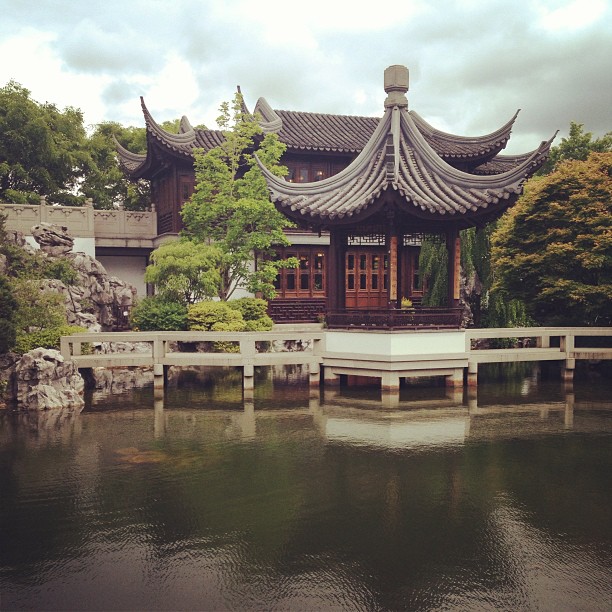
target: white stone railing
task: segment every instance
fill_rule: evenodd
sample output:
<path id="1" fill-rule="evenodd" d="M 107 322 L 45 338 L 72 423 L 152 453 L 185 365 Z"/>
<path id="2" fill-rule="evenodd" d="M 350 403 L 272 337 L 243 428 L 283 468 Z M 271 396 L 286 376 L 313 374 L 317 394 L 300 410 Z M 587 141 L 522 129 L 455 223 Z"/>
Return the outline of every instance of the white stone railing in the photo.
<path id="1" fill-rule="evenodd" d="M 504 328 L 470 329 L 465 330 L 466 350 L 468 357 L 468 384 L 473 385 L 477 384 L 478 363 L 505 363 L 527 361 L 564 361 L 563 379 L 572 381 L 576 359 L 612 360 L 612 348 L 604 348 L 593 346 L 575 347 L 576 338 L 612 337 L 612 327 L 524 327 L 522 328 Z M 486 339 L 507 339 L 510 338 L 520 339 L 524 346 L 511 348 L 480 348 L 475 345 L 475 341 Z M 551 338 L 559 338 L 558 346 L 551 347 Z"/>
<path id="2" fill-rule="evenodd" d="M 153 367 L 156 388 L 163 388 L 163 378 L 164 368 L 170 366 L 237 366 L 243 368 L 244 388 L 253 388 L 254 367 L 261 366 L 302 364 L 308 366 L 312 384 L 319 384 L 319 378 L 324 331 L 313 331 L 285 330 L 262 332 L 108 332 L 75 334 L 61 338 L 61 353 L 65 360 L 75 362 L 79 368 L 104 367 L 127 367 L 132 366 Z M 236 352 L 182 352 L 176 343 L 197 343 L 201 342 L 217 342 L 230 343 Z M 284 342 L 308 342 L 298 351 L 271 351 L 263 343 Z M 102 343 L 112 343 L 106 347 L 108 352 L 101 353 L 93 351 L 84 355 L 83 346 L 96 346 Z M 137 343 L 146 347 L 143 352 L 124 352 L 125 343 Z"/>
<path id="3" fill-rule="evenodd" d="M 75 362 L 79 368 L 140 366 L 153 368 L 156 388 L 163 389 L 164 368 L 171 366 L 237 366 L 243 369 L 244 389 L 253 389 L 254 367 L 277 365 L 308 365 L 312 385 L 319 385 L 321 365 L 325 368 L 325 383 L 336 384 L 338 375 L 351 374 L 381 378 L 381 389 L 399 390 L 399 377 L 443 375 L 447 377 L 447 385 L 462 386 L 464 369 L 468 370 L 468 385 L 477 385 L 478 363 L 506 363 L 524 361 L 564 361 L 563 380 L 572 381 L 576 359 L 612 359 L 612 349 L 593 346 L 575 347 L 576 338 L 612 336 L 612 327 L 584 328 L 519 328 L 392 332 L 384 331 L 341 332 L 301 326 L 289 327 L 266 332 L 110 332 L 77 334 L 61 338 L 61 353 L 66 360 Z M 476 339 L 531 338 L 530 346 L 519 348 L 481 348 L 472 345 Z M 180 349 L 180 343 L 200 343 L 230 343 L 232 352 L 191 352 Z M 299 351 L 269 351 L 272 342 L 307 342 Z M 105 352 L 83 351 L 83 345 L 98 345 L 109 343 Z M 126 343 L 145 344 L 143 352 L 125 352 Z M 551 346 L 551 338 L 559 338 L 558 346 Z"/>
<path id="4" fill-rule="evenodd" d="M 152 240 L 157 236 L 157 214 L 153 205 L 150 211 L 128 211 L 123 209 L 101 210 L 94 210 L 91 200 L 84 206 L 56 206 L 47 204 L 45 200 L 41 197 L 41 203 L 36 205 L 28 205 L 5 203 L 0 203 L 0 214 L 6 215 L 6 229 L 13 231 L 18 231 L 30 236 L 32 227 L 42 222 L 53 223 L 67 227 L 70 234 L 76 238 L 93 238 L 105 240 L 121 239 Z"/>

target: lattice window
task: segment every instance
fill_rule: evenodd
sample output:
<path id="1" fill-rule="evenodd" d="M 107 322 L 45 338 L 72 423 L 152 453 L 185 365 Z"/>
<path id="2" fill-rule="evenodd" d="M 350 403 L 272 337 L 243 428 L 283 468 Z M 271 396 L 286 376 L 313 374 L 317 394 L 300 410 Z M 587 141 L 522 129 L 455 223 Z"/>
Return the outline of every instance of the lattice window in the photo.
<path id="1" fill-rule="evenodd" d="M 350 234 L 347 238 L 347 244 L 350 246 L 363 246 L 368 245 L 381 246 L 385 246 L 386 242 L 386 237 L 384 233 L 370 233 L 366 234 L 362 234 L 356 235 Z"/>
<path id="2" fill-rule="evenodd" d="M 420 232 L 415 232 L 417 233 L 404 234 L 403 239 L 403 245 L 406 246 L 421 246 L 421 245 L 425 238 L 434 242 L 439 243 L 445 243 L 445 236 L 442 234 L 436 234 Z"/>

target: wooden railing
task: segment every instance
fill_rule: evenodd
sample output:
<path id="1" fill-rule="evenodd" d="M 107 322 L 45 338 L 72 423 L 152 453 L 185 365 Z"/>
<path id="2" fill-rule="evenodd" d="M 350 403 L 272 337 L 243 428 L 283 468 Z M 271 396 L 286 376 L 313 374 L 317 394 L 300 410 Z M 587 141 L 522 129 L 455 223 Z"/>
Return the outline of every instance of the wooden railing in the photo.
<path id="1" fill-rule="evenodd" d="M 284 323 L 288 322 L 297 323 L 311 323 L 320 322 L 324 319 L 326 306 L 324 298 L 278 298 L 268 302 L 268 313 L 275 323 Z"/>
<path id="2" fill-rule="evenodd" d="M 331 311 L 326 314 L 326 323 L 328 328 L 333 329 L 353 328 L 368 329 L 459 329 L 461 321 L 461 308 L 445 308 L 419 307 L 411 309 L 350 309 Z"/>

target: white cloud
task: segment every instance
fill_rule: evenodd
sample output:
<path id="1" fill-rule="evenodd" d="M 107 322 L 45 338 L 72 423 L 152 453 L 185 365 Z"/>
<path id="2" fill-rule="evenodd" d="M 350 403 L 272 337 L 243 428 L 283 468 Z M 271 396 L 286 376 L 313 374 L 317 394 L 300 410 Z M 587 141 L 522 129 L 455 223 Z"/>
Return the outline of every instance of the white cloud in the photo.
<path id="1" fill-rule="evenodd" d="M 539 25 L 544 29 L 554 31 L 564 30 L 569 31 L 583 28 L 592 24 L 602 17 L 608 8 L 608 0 L 573 0 L 569 2 L 565 1 L 560 2 L 556 1 L 547 3 L 539 7 L 540 17 Z"/>
<path id="2" fill-rule="evenodd" d="M 30 91 L 33 99 L 40 103 L 50 102 L 61 108 L 70 106 L 79 108 L 84 111 L 86 124 L 100 121 L 104 114 L 105 108 L 98 92 L 108 80 L 90 75 L 69 73 L 51 46 L 55 39 L 54 33 L 27 28 L 18 34 L 0 42 L 0 56 L 6 60 L 0 63 L 0 82 L 5 83 L 14 80 Z"/>
<path id="3" fill-rule="evenodd" d="M 230 99 L 239 84 L 250 107 L 262 95 L 276 108 L 380 116 L 384 98 L 382 71 L 390 64 L 406 64 L 410 70 L 409 105 L 438 128 L 459 134 L 484 134 L 497 128 L 519 107 L 523 108 L 510 143 L 529 141 L 523 149 L 531 149 L 557 129 L 567 130 L 572 119 L 599 135 L 610 129 L 612 30 L 609 0 L 435 0 L 386 0 L 384 9 L 364 0 L 313 0 L 299 4 L 276 0 L 112 0 L 91 5 L 80 0 L 38 0 L 36 11 L 27 10 L 26 3 L 15 0 L 3 11 L 0 27 L 0 82 L 14 79 L 32 91 L 34 99 L 82 108 L 87 124 L 109 119 L 128 125 L 143 125 L 138 96 L 143 95 L 156 120 L 175 119 L 186 113 L 192 122 L 213 126 L 220 102 Z"/>

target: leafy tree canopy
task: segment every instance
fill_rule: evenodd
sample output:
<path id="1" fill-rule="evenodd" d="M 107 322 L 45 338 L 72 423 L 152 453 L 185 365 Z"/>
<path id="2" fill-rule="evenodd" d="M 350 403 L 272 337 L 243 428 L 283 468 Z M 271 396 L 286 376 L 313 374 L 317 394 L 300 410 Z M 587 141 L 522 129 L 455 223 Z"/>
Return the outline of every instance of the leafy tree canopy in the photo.
<path id="1" fill-rule="evenodd" d="M 118 164 L 114 139 L 127 149 L 135 153 L 147 153 L 146 128 L 125 127 L 115 122 L 104 122 L 93 127 L 89 136 L 83 122 L 81 110 L 69 107 L 61 111 L 52 103 L 40 104 L 31 98 L 31 92 L 13 80 L 0 89 L 0 201 L 37 204 L 43 195 L 49 202 L 67 205 L 83 205 L 86 198 L 92 198 L 95 208 L 112 208 L 122 204 L 127 210 L 143 210 L 150 205 L 150 189 L 147 181 L 132 182 L 127 179 Z M 179 131 L 180 119 L 161 123 L 165 130 L 175 133 Z"/>
<path id="2" fill-rule="evenodd" d="M 274 175 L 283 176 L 288 171 L 278 163 L 285 147 L 275 134 L 264 134 L 255 118 L 244 110 L 242 96 L 237 92 L 232 104 L 223 103 L 218 121 L 219 128 L 223 130 L 225 139 L 222 144 L 206 153 L 196 153 L 196 190 L 190 201 L 183 206 L 182 215 L 185 228 L 183 233 L 195 243 L 214 244 L 220 252 L 218 297 L 226 301 L 239 285 L 255 293 L 259 292 L 265 297 L 274 297 L 274 282 L 279 266 L 295 266 L 295 261 L 273 261 L 275 245 L 290 244 L 282 230 L 293 225 L 271 204 L 266 183 L 253 156 L 253 151 L 256 146 L 259 159 Z"/>
<path id="3" fill-rule="evenodd" d="M 32 99 L 29 91 L 13 80 L 0 89 L 0 188 L 0 200 L 19 203 L 38 202 L 40 196 L 45 195 L 55 202 L 70 204 L 74 203 L 74 194 L 80 178 L 91 163 L 81 110 L 69 107 L 61 111 L 52 103 L 39 104 Z"/>
<path id="4" fill-rule="evenodd" d="M 135 153 L 146 153 L 146 128 L 125 127 L 115 122 L 104 122 L 97 125 L 88 139 L 88 146 L 91 158 L 91 162 L 84 175 L 80 190 L 84 197 L 92 199 L 96 208 L 107 209 L 120 205 L 129 210 L 144 210 L 150 205 L 150 189 L 147 181 L 132 182 L 125 175 L 119 166 L 115 146 L 115 139 L 125 148 Z"/>
<path id="5" fill-rule="evenodd" d="M 585 132 L 583 123 L 570 122 L 569 138 L 562 138 L 561 143 L 551 148 L 549 158 L 540 171 L 540 174 L 548 174 L 554 170 L 560 162 L 570 160 L 586 160 L 591 152 L 607 152 L 612 151 L 612 132 L 608 132 L 602 138 L 593 138 L 592 132 Z"/>
<path id="6" fill-rule="evenodd" d="M 567 161 L 559 164 L 556 170 L 549 175 L 531 180 L 515 207 L 503 217 L 492 239 L 492 255 L 496 278 L 493 289 L 505 299 L 518 298 L 525 303 L 528 313 L 538 323 L 544 325 L 612 325 L 612 153 L 592 153 L 586 161 Z"/>
<path id="7" fill-rule="evenodd" d="M 151 253 L 151 264 L 147 268 L 145 274 L 145 281 L 155 284 L 159 294 L 167 301 L 175 301 L 186 306 L 200 300 L 213 297 L 217 295 L 220 282 L 220 274 L 219 269 L 222 258 L 222 252 L 216 246 L 193 241 L 183 237 L 180 241 L 164 244 Z"/>

